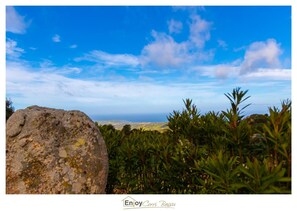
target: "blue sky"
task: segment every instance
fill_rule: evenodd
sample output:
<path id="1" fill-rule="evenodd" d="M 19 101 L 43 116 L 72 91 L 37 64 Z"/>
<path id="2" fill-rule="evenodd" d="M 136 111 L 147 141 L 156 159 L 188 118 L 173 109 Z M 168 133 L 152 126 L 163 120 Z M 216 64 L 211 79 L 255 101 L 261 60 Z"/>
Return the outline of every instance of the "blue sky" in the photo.
<path id="1" fill-rule="evenodd" d="M 130 7 L 82 6 L 18 6 L 16 7 L 6 7 L 6 96 L 12 99 L 14 106 L 18 109 L 33 105 L 37 105 L 57 108 L 82 110 L 90 115 L 103 114 L 168 113 L 182 108 L 182 99 L 191 98 L 202 112 L 213 110 L 219 111 L 228 108 L 228 99 L 223 95 L 238 86 L 249 90 L 251 106 L 247 109 L 247 113 L 266 113 L 268 106 L 279 106 L 280 101 L 291 97 L 291 7 L 269 6 L 212 6 L 200 7 L 134 6 Z"/>

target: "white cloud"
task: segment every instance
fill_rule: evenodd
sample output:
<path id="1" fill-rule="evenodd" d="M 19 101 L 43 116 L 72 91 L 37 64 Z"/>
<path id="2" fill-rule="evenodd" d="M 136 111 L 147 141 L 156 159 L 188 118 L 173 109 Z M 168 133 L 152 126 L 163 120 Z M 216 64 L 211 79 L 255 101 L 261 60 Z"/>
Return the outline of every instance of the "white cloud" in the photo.
<path id="1" fill-rule="evenodd" d="M 172 8 L 174 12 L 178 11 L 182 11 L 192 14 L 196 14 L 201 11 L 205 11 L 206 10 L 204 6 L 173 6 Z"/>
<path id="2" fill-rule="evenodd" d="M 244 60 L 242 64 L 241 63 L 241 68 L 240 72 L 241 74 L 245 74 L 251 72 L 257 71 L 258 68 L 278 68 L 280 67 L 280 63 L 279 56 L 281 55 L 282 51 L 280 47 L 280 44 L 275 41 L 277 40 L 271 39 L 267 39 L 269 40 L 259 42 L 255 42 L 251 44 L 250 44 L 245 53 Z"/>
<path id="3" fill-rule="evenodd" d="M 56 34 L 52 37 L 53 42 L 61 42 L 61 39 L 60 35 Z"/>
<path id="4" fill-rule="evenodd" d="M 18 58 L 25 52 L 24 49 L 17 47 L 17 42 L 11 39 L 8 39 L 6 42 L 6 53 L 9 59 L 14 59 Z"/>
<path id="5" fill-rule="evenodd" d="M 25 22 L 25 17 L 18 14 L 14 7 L 10 6 L 7 6 L 6 9 L 6 31 L 18 34 L 24 34 L 26 31 L 26 29 L 28 26 L 30 24 Z"/>
<path id="6" fill-rule="evenodd" d="M 180 33 L 182 30 L 183 26 L 182 22 L 171 19 L 168 23 L 169 34 L 170 33 Z"/>
<path id="7" fill-rule="evenodd" d="M 242 47 L 233 48 L 233 51 L 236 52 L 243 51 L 247 49 L 247 46 L 240 46 Z"/>
<path id="8" fill-rule="evenodd" d="M 191 20 L 189 28 L 189 37 L 183 41 L 178 42 L 170 35 L 163 32 L 159 32 L 152 30 L 153 41 L 144 46 L 140 55 L 122 54 L 112 54 L 99 50 L 94 50 L 81 57 L 76 58 L 73 60 L 78 61 L 86 60 L 96 63 L 96 68 L 101 70 L 107 67 L 116 67 L 120 68 L 124 66 L 126 70 L 136 70 L 134 69 L 145 71 L 148 69 L 152 69 L 163 72 L 168 70 L 182 67 L 185 68 L 189 65 L 199 64 L 212 59 L 214 55 L 214 50 L 203 50 L 206 41 L 210 39 L 210 33 L 211 23 L 201 18 L 197 15 L 191 15 Z M 168 21 L 169 33 L 178 33 L 182 30 L 183 26 L 182 22 L 172 19 Z M 71 48 L 77 47 L 74 44 Z"/>
<path id="9" fill-rule="evenodd" d="M 215 70 L 215 76 L 222 79 L 223 78 L 234 76 L 232 77 L 237 76 L 238 70 L 239 68 L 235 66 L 223 64 L 219 64 L 221 65 L 216 65 Z"/>
<path id="10" fill-rule="evenodd" d="M 69 48 L 74 49 L 78 47 L 76 44 L 72 44 L 74 45 L 69 46 Z"/>
<path id="11" fill-rule="evenodd" d="M 203 19 L 198 15 L 192 15 L 191 19 L 192 21 L 190 24 L 190 34 L 189 38 L 191 42 L 195 45 L 195 47 L 200 49 L 204 48 L 205 42 L 209 40 L 210 38 L 210 34 L 211 22 L 209 22 Z"/>
<path id="12" fill-rule="evenodd" d="M 188 39 L 180 42 L 176 42 L 173 37 L 165 33 L 157 32 L 153 30 L 152 33 L 153 41 L 144 47 L 141 53 L 141 63 L 143 67 L 152 66 L 156 68 L 174 68 L 187 67 L 183 65 L 195 65 L 212 59 L 214 55 L 214 50 L 204 50 L 205 42 L 210 39 L 210 35 L 211 23 L 203 19 L 195 14 L 191 16 L 191 21 L 189 27 L 189 35 Z M 182 27 L 182 23 L 171 19 L 168 23 L 170 33 L 178 33 Z"/>
<path id="13" fill-rule="evenodd" d="M 241 69 L 242 61 L 239 59 L 229 63 L 223 64 L 211 65 L 193 66 L 191 69 L 192 72 L 196 72 L 200 75 L 205 76 L 212 78 L 227 79 L 233 79 L 237 81 L 284 81 L 291 80 L 291 69 L 277 68 L 259 68 L 255 71 L 244 73 L 246 74 L 241 74 Z"/>
<path id="14" fill-rule="evenodd" d="M 218 39 L 220 40 L 217 40 L 219 47 L 224 48 L 222 49 L 227 50 L 228 45 L 227 44 L 224 40 Z"/>
<path id="15" fill-rule="evenodd" d="M 242 80 L 246 81 L 261 80 L 263 81 L 268 80 L 277 80 L 282 81 L 287 80 L 291 80 L 291 70 L 289 69 L 281 68 L 279 57 L 282 51 L 279 44 L 273 39 L 268 39 L 267 41 L 255 42 L 251 43 L 246 49 L 244 58 L 235 60 L 232 62 L 223 64 L 199 66 L 192 66 L 191 70 L 201 75 L 209 77 L 214 77 L 222 79 L 232 78 L 239 81 Z"/>
<path id="16" fill-rule="evenodd" d="M 73 67 L 66 65 L 59 68 L 55 67 L 53 67 L 43 69 L 43 72 L 48 73 L 52 73 L 62 75 L 70 75 L 77 74 L 81 73 L 82 69 L 77 67 Z"/>
<path id="17" fill-rule="evenodd" d="M 40 70 L 38 69 L 36 70 L 43 73 L 47 73 L 63 75 L 73 74 L 77 74 L 81 73 L 82 69 L 77 67 L 73 67 L 68 65 L 65 65 L 60 67 L 56 67 L 52 61 L 47 59 L 43 59 L 42 62 L 39 63 Z"/>
<path id="18" fill-rule="evenodd" d="M 156 66 L 162 68 L 173 68 L 178 67 L 183 64 L 187 62 L 192 59 L 189 59 L 190 56 L 188 52 L 188 48 L 187 43 L 184 42 L 180 43 L 175 42 L 175 40 L 170 36 L 164 33 L 159 33 L 153 30 L 152 35 L 155 40 L 151 43 L 145 46 L 142 51 L 141 60 L 142 65 L 147 66 L 145 65 L 149 65 Z"/>
<path id="19" fill-rule="evenodd" d="M 234 78 L 238 76 L 239 69 L 238 65 L 235 65 L 239 62 L 237 61 L 235 61 L 229 64 L 225 64 L 209 65 L 197 66 L 193 66 L 190 70 L 196 72 L 200 75 L 205 76 L 212 78 L 218 78 L 223 79 L 230 78 L 228 77 Z"/>
<path id="20" fill-rule="evenodd" d="M 239 74 L 239 68 L 238 61 L 231 65 L 196 66 L 196 70 L 201 75 L 212 77 L 228 77 L 237 79 L 226 85 L 221 80 L 205 80 L 194 83 L 186 82 L 182 83 L 178 83 L 174 80 L 166 83 L 160 83 L 144 76 L 139 77 L 138 80 L 123 81 L 123 80 L 90 79 L 72 78 L 68 75 L 67 71 L 79 73 L 82 69 L 75 67 L 57 67 L 51 64 L 47 67 L 33 67 L 28 63 L 20 61 L 6 61 L 6 79 L 7 95 L 11 96 L 17 109 L 26 107 L 34 104 L 43 106 L 66 109 L 76 109 L 84 111 L 90 114 L 106 113 L 104 114 L 127 113 L 160 112 L 170 112 L 174 109 L 180 109 L 182 105 L 181 99 L 190 98 L 197 101 L 199 108 L 206 111 L 213 110 L 220 110 L 227 102 L 223 94 L 229 91 L 235 86 L 250 87 L 256 87 L 261 86 L 261 90 L 270 90 L 272 80 L 281 87 L 287 86 L 287 80 L 290 80 L 290 70 L 276 69 L 261 69 L 257 72 L 252 72 L 237 78 Z M 277 93 L 273 93 L 266 103 L 270 103 L 269 99 L 274 99 L 280 95 Z M 194 76 L 192 71 L 191 75 Z"/>
<path id="21" fill-rule="evenodd" d="M 259 79 L 272 80 L 280 80 L 278 81 L 285 80 L 291 80 L 291 69 L 273 69 L 263 68 L 259 68 L 258 71 L 254 72 L 250 72 L 246 74 L 241 78 L 244 79 L 255 80 Z"/>
<path id="22" fill-rule="evenodd" d="M 213 72 L 212 74 L 208 72 L 208 74 L 216 77 L 221 79 L 232 78 L 237 79 L 237 81 L 242 81 L 240 80 L 249 81 L 284 81 L 291 80 L 291 69 L 277 69 L 263 68 L 259 68 L 258 70 L 253 72 L 249 72 L 243 75 L 240 75 L 240 66 L 236 66 L 225 64 L 221 64 L 213 67 L 214 74 Z"/>
<path id="23" fill-rule="evenodd" d="M 42 60 L 39 64 L 40 67 L 44 69 L 49 68 L 54 66 L 54 64 L 51 60 L 47 59 L 42 59 Z"/>
<path id="24" fill-rule="evenodd" d="M 143 66 L 150 65 L 161 68 L 179 68 L 184 65 L 202 63 L 202 62 L 211 60 L 215 53 L 211 50 L 207 51 L 203 49 L 205 43 L 210 37 L 210 23 L 202 19 L 196 15 L 192 15 L 192 21 L 190 27 L 189 39 L 181 42 L 176 42 L 173 37 L 165 33 L 155 32 L 157 31 L 152 31 L 152 36 L 154 39 L 154 41 L 145 46 L 142 50 L 141 55 L 141 62 Z"/>
<path id="25" fill-rule="evenodd" d="M 80 61 L 85 60 L 94 62 L 99 63 L 105 66 L 128 66 L 135 67 L 139 65 L 139 61 L 138 57 L 135 56 L 130 54 L 110 54 L 102 51 L 96 50 L 94 50 L 82 57 L 76 58 L 75 61 Z"/>
<path id="26" fill-rule="evenodd" d="M 22 103 L 22 106 L 28 106 L 34 104 L 43 106 L 56 107 L 65 109 L 69 109 L 69 106 L 74 106 L 75 109 L 83 109 L 85 103 L 88 103 L 88 111 L 92 110 L 97 111 L 102 107 L 111 113 L 134 112 L 152 111 L 151 108 L 160 109 L 160 101 L 165 108 L 170 108 L 174 105 L 179 105 L 181 100 L 186 96 L 192 97 L 197 96 L 206 98 L 214 94 L 211 90 L 212 85 L 208 84 L 191 84 L 187 83 L 181 84 L 172 83 L 164 85 L 152 82 L 136 81 L 108 81 L 104 80 L 100 81 L 77 79 L 70 78 L 59 74 L 59 71 L 53 72 L 44 72 L 42 68 L 38 69 L 16 62 L 7 62 L 7 94 L 14 97 L 14 103 Z"/>

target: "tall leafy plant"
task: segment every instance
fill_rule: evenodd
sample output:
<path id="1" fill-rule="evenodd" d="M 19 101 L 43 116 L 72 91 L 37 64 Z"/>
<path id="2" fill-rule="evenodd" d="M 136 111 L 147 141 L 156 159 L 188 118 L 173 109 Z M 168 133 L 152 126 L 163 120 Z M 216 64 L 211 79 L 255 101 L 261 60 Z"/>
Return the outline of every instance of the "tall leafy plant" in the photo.
<path id="1" fill-rule="evenodd" d="M 209 183 L 212 184 L 211 188 L 217 191 L 217 193 L 237 193 L 238 191 L 243 185 L 239 183 L 239 174 L 238 161 L 238 157 L 230 157 L 226 154 L 219 150 L 218 154 L 214 155 L 213 156 L 208 158 L 207 163 L 205 166 L 205 172 L 209 175 L 209 179 L 208 180 L 205 184 Z"/>
<path id="2" fill-rule="evenodd" d="M 272 157 L 272 161 L 275 166 L 284 161 L 287 168 L 287 176 L 291 176 L 291 101 L 287 100 L 282 102 L 282 107 L 280 111 L 277 107 L 269 108 L 269 112 L 268 123 L 264 125 L 264 135 L 272 147 L 270 152 Z"/>
<path id="3" fill-rule="evenodd" d="M 183 138 L 187 139 L 192 143 L 199 144 L 199 128 L 200 114 L 197 109 L 196 105 L 194 105 L 190 99 L 185 99 L 187 100 L 183 100 L 185 108 L 182 112 L 178 111 L 174 111 L 167 117 L 168 121 L 168 126 L 172 133 L 175 141 L 176 143 L 179 139 L 183 139 Z"/>
<path id="4" fill-rule="evenodd" d="M 255 158 L 253 162 L 248 158 L 245 166 L 240 166 L 240 170 L 245 177 L 244 181 L 245 181 L 244 185 L 247 189 L 249 194 L 250 193 L 290 193 L 290 190 L 286 189 L 286 186 L 280 186 L 279 183 L 287 183 L 291 181 L 290 177 L 285 177 L 286 169 L 282 168 L 281 164 L 277 165 L 275 168 L 271 168 L 270 163 L 265 159 L 262 164 Z"/>
<path id="5" fill-rule="evenodd" d="M 243 113 L 244 109 L 248 107 L 250 104 L 245 105 L 241 107 L 242 103 L 243 103 L 251 97 L 246 95 L 248 91 L 249 90 L 242 91 L 240 87 L 233 89 L 232 93 L 228 93 L 224 95 L 229 99 L 231 106 L 231 108 L 226 111 L 222 111 L 225 117 L 226 121 L 225 130 L 227 137 L 227 142 L 228 140 L 231 147 L 231 152 L 234 156 L 235 151 L 237 151 L 241 162 L 242 164 L 244 160 L 243 149 L 244 145 L 248 143 L 249 137 L 249 127 L 247 123 L 243 121 L 242 120 L 244 116 Z"/>

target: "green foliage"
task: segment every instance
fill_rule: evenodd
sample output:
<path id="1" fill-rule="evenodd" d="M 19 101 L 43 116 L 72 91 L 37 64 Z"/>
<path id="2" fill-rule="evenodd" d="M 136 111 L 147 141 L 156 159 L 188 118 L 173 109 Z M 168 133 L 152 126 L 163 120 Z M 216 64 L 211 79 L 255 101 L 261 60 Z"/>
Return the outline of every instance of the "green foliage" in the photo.
<path id="1" fill-rule="evenodd" d="M 214 155 L 207 160 L 206 165 L 204 171 L 210 176 L 207 182 L 211 184 L 209 187 L 214 191 L 212 192 L 223 193 L 237 193 L 239 189 L 240 188 L 244 185 L 240 183 L 239 178 L 239 172 L 238 157 L 230 157 L 225 154 L 224 155 L 222 151 L 218 151 L 218 155 Z"/>
<path id="2" fill-rule="evenodd" d="M 291 101 L 283 101 L 281 109 L 275 108 L 269 108 L 269 115 L 255 115 L 245 118 L 243 114 L 245 109 L 248 105 L 241 104 L 251 97 L 246 96 L 247 92 L 237 88 L 230 93 L 224 95 L 230 100 L 231 108 L 220 113 L 211 112 L 201 115 L 196 107 L 190 99 L 183 100 L 185 108 L 181 111 L 173 111 L 168 117 L 168 130 L 164 132 L 136 129 L 131 130 L 131 125 L 125 125 L 121 130 L 117 130 L 111 125 L 98 125 L 107 145 L 109 157 L 109 170 L 108 181 L 106 193 L 152 193 L 156 194 L 169 193 L 205 194 L 264 193 L 291 193 Z"/>
<path id="3" fill-rule="evenodd" d="M 6 98 L 6 122 L 8 120 L 10 116 L 14 113 L 14 107 L 12 105 L 12 101 L 11 100 Z"/>
<path id="4" fill-rule="evenodd" d="M 131 132 L 131 125 L 127 124 L 123 126 L 122 131 L 125 135 L 129 135 Z"/>
<path id="5" fill-rule="evenodd" d="M 287 183 L 291 181 L 291 179 L 289 178 L 284 177 L 285 173 L 285 169 L 281 167 L 281 164 L 275 167 L 271 166 L 271 164 L 266 160 L 265 160 L 261 163 L 255 158 L 253 162 L 251 162 L 248 157 L 247 159 L 246 166 L 244 167 L 240 167 L 240 171 L 247 177 L 244 178 L 246 181 L 244 186 L 247 188 L 247 192 L 250 193 L 265 193 L 263 194 L 270 193 L 289 193 L 290 191 L 286 189 L 286 186 L 282 186 L 278 184 L 283 182 Z"/>
<path id="6" fill-rule="evenodd" d="M 244 155 L 244 151 L 245 145 L 248 145 L 250 134 L 250 130 L 249 126 L 246 121 L 242 121 L 243 117 L 242 113 L 245 108 L 251 104 L 248 104 L 240 108 L 241 104 L 245 101 L 251 97 L 249 96 L 245 97 L 246 93 L 247 95 L 248 90 L 244 91 L 241 91 L 240 88 L 236 88 L 231 92 L 233 93 L 228 93 L 224 95 L 229 99 L 231 106 L 231 108 L 226 111 L 222 111 L 226 120 L 225 128 L 225 134 L 227 135 L 227 139 L 229 142 L 231 149 L 231 154 L 234 155 L 239 155 L 239 156 L 241 163 L 243 163 Z"/>
<path id="7" fill-rule="evenodd" d="M 247 95 L 248 90 L 242 91 L 240 87 L 236 87 L 238 88 L 233 89 L 232 93 L 223 94 L 229 99 L 229 100 L 231 104 L 231 109 L 228 109 L 227 112 L 222 111 L 226 116 L 228 118 L 229 122 L 233 124 L 234 128 L 236 126 L 243 117 L 242 112 L 243 114 L 243 110 L 251 104 L 248 104 L 244 106 L 241 108 L 238 106 L 241 104 L 245 101 L 251 97 L 249 96 L 245 97 L 246 93 Z M 230 115 L 226 115 L 229 113 L 230 113 Z"/>
<path id="8" fill-rule="evenodd" d="M 277 107 L 269 108 L 269 115 L 267 124 L 263 125 L 264 132 L 263 134 L 270 148 L 269 150 L 269 154 L 272 158 L 272 162 L 276 165 L 278 165 L 278 163 L 282 163 L 287 169 L 287 176 L 291 176 L 291 101 L 287 100 L 282 102 L 282 107 L 280 111 Z"/>
<path id="9" fill-rule="evenodd" d="M 188 99 L 187 99 L 183 101 L 185 106 L 185 108 L 182 112 L 176 111 L 175 111 L 167 117 L 168 121 L 168 126 L 171 131 L 174 138 L 174 141 L 178 141 L 178 140 L 183 138 L 187 139 L 193 143 L 199 140 L 198 136 L 199 134 L 200 115 L 197 109 L 196 105 L 192 105 L 192 100 Z"/>

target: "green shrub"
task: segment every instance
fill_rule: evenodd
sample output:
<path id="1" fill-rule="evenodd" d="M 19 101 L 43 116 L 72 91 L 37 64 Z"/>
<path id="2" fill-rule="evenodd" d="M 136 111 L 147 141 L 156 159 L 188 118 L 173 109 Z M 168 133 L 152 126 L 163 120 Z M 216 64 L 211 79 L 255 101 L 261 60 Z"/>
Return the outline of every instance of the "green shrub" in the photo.
<path id="1" fill-rule="evenodd" d="M 131 130 L 131 126 L 127 125 L 121 130 L 117 130 L 111 125 L 98 125 L 106 143 L 109 157 L 109 172 L 106 193 L 140 193 L 147 194 L 151 193 L 158 194 L 167 193 L 171 194 L 182 193 L 192 194 L 253 193 L 291 193 L 291 101 L 283 101 L 281 109 L 275 108 L 269 108 L 269 116 L 252 116 L 245 118 L 243 114 L 244 110 L 248 105 L 241 104 L 251 97 L 246 97 L 247 92 L 237 88 L 225 96 L 230 100 L 231 108 L 220 113 L 211 112 L 201 115 L 191 99 L 184 100 L 184 108 L 182 112 L 174 111 L 168 116 L 168 131 L 162 132 L 137 129 Z"/>

